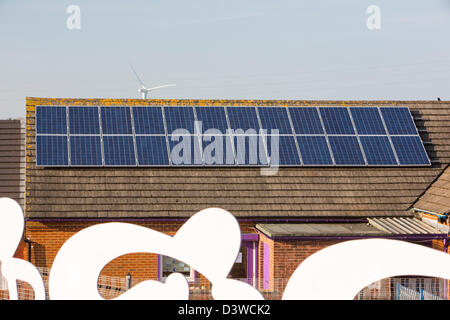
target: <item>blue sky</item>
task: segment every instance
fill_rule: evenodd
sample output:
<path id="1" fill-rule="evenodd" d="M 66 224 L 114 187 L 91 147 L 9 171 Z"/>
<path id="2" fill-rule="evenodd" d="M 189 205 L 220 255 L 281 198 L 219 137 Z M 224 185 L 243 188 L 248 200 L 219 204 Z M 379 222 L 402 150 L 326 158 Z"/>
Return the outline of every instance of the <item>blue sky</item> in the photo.
<path id="1" fill-rule="evenodd" d="M 0 118 L 21 117 L 25 115 L 25 96 L 91 98 L 139 98 L 138 83 L 127 63 L 132 63 L 148 87 L 175 82 L 177 87 L 162 89 L 151 94 L 155 98 L 284 99 L 383 99 L 450 99 L 450 0 L 342 0 L 338 1 L 326 0 L 309 1 L 289 0 L 270 1 L 266 0 L 132 0 L 128 1 L 84 0 L 72 1 L 52 0 L 0 0 Z M 378 5 L 381 10 L 381 30 L 369 30 L 366 26 L 367 15 L 366 10 L 369 5 Z M 81 30 L 70 30 L 65 26 L 69 15 L 65 12 L 69 5 L 78 5 L 81 10 Z"/>

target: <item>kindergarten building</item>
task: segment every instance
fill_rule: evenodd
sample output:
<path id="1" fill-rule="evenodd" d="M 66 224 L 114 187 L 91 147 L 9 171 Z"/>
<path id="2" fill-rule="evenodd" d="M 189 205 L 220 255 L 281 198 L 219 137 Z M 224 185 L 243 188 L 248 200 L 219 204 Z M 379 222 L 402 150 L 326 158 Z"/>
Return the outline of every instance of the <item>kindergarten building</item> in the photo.
<path id="1" fill-rule="evenodd" d="M 315 252 L 330 245 L 351 239 L 384 238 L 405 240 L 448 252 L 448 219 L 449 201 L 435 198 L 444 195 L 441 189 L 450 190 L 446 168 L 450 162 L 450 103 L 442 101 L 271 101 L 249 100 L 170 100 L 26 98 L 26 169 L 24 210 L 26 219 L 25 239 L 31 243 L 26 255 L 36 267 L 50 268 L 59 249 L 68 238 L 80 230 L 95 224 L 113 221 L 133 223 L 173 235 L 190 216 L 205 208 L 218 207 L 227 210 L 238 219 L 242 235 L 241 249 L 229 277 L 246 281 L 268 296 L 279 297 L 290 276 L 301 262 Z M 104 276 L 162 280 L 173 271 L 182 272 L 189 280 L 192 288 L 208 288 L 208 279 L 174 258 L 145 253 L 132 253 L 111 261 L 101 272 Z M 221 152 L 208 154 L 208 140 L 202 139 L 212 132 L 223 139 Z M 238 138 L 243 136 L 247 147 L 255 137 L 258 156 L 239 154 Z M 180 140 L 189 141 L 190 151 L 173 152 Z M 395 278 L 381 283 L 394 296 Z M 178 140 L 169 140 L 175 129 L 183 129 Z M 446 296 L 443 286 L 437 295 Z M 267 135 L 261 133 L 260 129 L 267 129 Z M 271 148 L 276 142 L 278 149 Z"/>

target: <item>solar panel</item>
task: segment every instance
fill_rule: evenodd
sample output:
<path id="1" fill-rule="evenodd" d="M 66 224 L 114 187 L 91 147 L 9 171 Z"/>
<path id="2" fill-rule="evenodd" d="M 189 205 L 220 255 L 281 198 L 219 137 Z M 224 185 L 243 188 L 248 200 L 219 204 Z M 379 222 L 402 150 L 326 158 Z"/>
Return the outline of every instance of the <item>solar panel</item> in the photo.
<path id="1" fill-rule="evenodd" d="M 401 165 L 429 165 L 430 163 L 422 142 L 419 136 L 391 136 L 392 142 L 396 151 L 399 161 Z"/>
<path id="2" fill-rule="evenodd" d="M 71 157 L 70 161 L 72 166 L 101 166 L 102 162 L 101 141 L 100 136 L 70 136 L 70 151 Z"/>
<path id="3" fill-rule="evenodd" d="M 212 136 L 204 135 L 202 141 L 202 145 L 204 164 L 207 165 L 218 165 L 216 166 L 225 165 L 234 165 L 235 163 L 234 155 L 230 136 L 225 135 L 219 136 Z"/>
<path id="4" fill-rule="evenodd" d="M 136 162 L 133 138 L 132 136 L 103 136 L 104 157 L 105 165 L 108 166 L 135 166 Z"/>
<path id="5" fill-rule="evenodd" d="M 355 126 L 358 134 L 363 135 L 386 135 L 386 131 L 383 124 L 381 117 L 379 113 L 378 108 L 374 107 L 354 107 L 350 109 Z"/>
<path id="6" fill-rule="evenodd" d="M 69 128 L 70 134 L 100 134 L 99 119 L 99 113 L 97 107 L 69 107 Z"/>
<path id="7" fill-rule="evenodd" d="M 147 166 L 151 166 L 153 165 L 158 166 L 169 165 L 168 151 L 165 136 L 136 136 L 136 143 L 137 153 L 139 165 Z"/>
<path id="8" fill-rule="evenodd" d="M 68 153 L 67 136 L 42 136 L 38 135 L 36 138 L 36 164 L 39 166 L 68 166 Z"/>
<path id="9" fill-rule="evenodd" d="M 67 132 L 66 111 L 66 107 L 52 106 L 36 106 L 36 134 L 66 134 Z"/>
<path id="10" fill-rule="evenodd" d="M 103 134 L 132 134 L 132 129 L 130 107 L 101 107 L 101 122 Z"/>
<path id="11" fill-rule="evenodd" d="M 203 164 L 202 155 L 200 144 L 199 136 L 195 135 L 170 135 L 168 138 L 170 150 L 170 158 L 172 165 L 178 165 L 197 166 Z"/>
<path id="12" fill-rule="evenodd" d="M 292 122 L 294 130 L 297 135 L 302 134 L 325 134 L 316 108 L 306 107 L 308 108 L 300 107 L 290 107 L 288 109 Z"/>
<path id="13" fill-rule="evenodd" d="M 244 166 L 265 166 L 269 164 L 264 145 L 264 141 L 261 135 L 237 135 L 233 136 L 234 149 L 236 160 L 236 164 Z"/>
<path id="14" fill-rule="evenodd" d="M 369 165 L 397 165 L 397 161 L 396 159 L 390 143 L 388 137 L 384 136 L 361 136 L 360 139 L 367 161 Z"/>
<path id="15" fill-rule="evenodd" d="M 259 107 L 258 111 L 261 122 L 262 128 L 267 130 L 266 134 L 293 134 L 286 109 L 285 107 Z M 272 132 L 273 129 L 277 129 L 279 132 Z"/>
<path id="16" fill-rule="evenodd" d="M 206 133 L 204 132 L 210 130 L 209 134 L 214 134 L 214 131 L 211 131 L 211 129 L 215 129 L 219 131 L 223 134 L 226 134 L 228 131 L 228 126 L 225 113 L 224 107 L 207 107 L 199 106 L 195 108 L 198 121 L 201 121 L 202 128 L 201 129 L 201 133 Z"/>
<path id="17" fill-rule="evenodd" d="M 404 107 L 380 107 L 386 126 L 390 135 L 414 135 L 418 134 L 417 130 L 410 113 L 409 109 Z"/>
<path id="18" fill-rule="evenodd" d="M 297 136 L 297 140 L 304 165 L 332 165 L 333 163 L 325 136 Z"/>
<path id="19" fill-rule="evenodd" d="M 272 165 L 289 166 L 369 165 L 374 166 L 397 165 L 431 165 L 408 108 L 402 107 L 272 107 L 225 107 L 219 106 L 175 107 L 140 107 L 36 106 L 36 160 L 38 166 L 166 166 L 189 165 L 224 166 L 228 165 L 253 166 L 267 166 L 271 157 Z M 201 131 L 207 134 L 202 136 L 194 135 L 194 119 L 201 121 Z M 262 128 L 269 131 L 264 140 L 260 135 L 260 122 Z M 233 136 L 227 136 L 228 123 L 235 132 Z M 270 129 L 279 129 L 279 135 L 270 134 Z M 177 129 L 185 130 L 174 136 L 170 134 Z M 166 142 L 166 131 L 168 135 L 169 151 Z M 98 114 L 100 107 L 100 121 Z"/>
<path id="20" fill-rule="evenodd" d="M 260 130 L 257 117 L 256 112 L 254 107 L 227 107 L 227 111 L 231 129 L 238 134 L 244 134 L 248 135 L 253 134 L 259 134 Z"/>
<path id="21" fill-rule="evenodd" d="M 348 112 L 347 108 L 341 107 L 322 107 L 319 108 L 327 134 L 355 134 L 354 128 Z"/>
<path id="22" fill-rule="evenodd" d="M 354 136 L 328 136 L 329 140 L 331 149 L 332 150 L 336 165 L 364 165 L 365 163 L 357 138 Z"/>
<path id="23" fill-rule="evenodd" d="M 167 133 L 172 134 L 175 130 L 180 129 L 186 131 L 187 129 L 187 134 L 195 134 L 194 125 L 194 115 L 192 107 L 164 107 L 164 110 L 167 128 Z"/>
<path id="24" fill-rule="evenodd" d="M 265 136 L 267 144 L 267 151 L 269 155 L 270 159 L 270 166 L 299 166 L 301 163 L 299 155 L 297 149 L 294 136 L 280 136 L 273 135 L 269 136 Z"/>
<path id="25" fill-rule="evenodd" d="M 165 131 L 161 107 L 156 106 L 154 107 L 132 107 L 135 131 L 136 134 L 155 134 L 164 135 Z"/>

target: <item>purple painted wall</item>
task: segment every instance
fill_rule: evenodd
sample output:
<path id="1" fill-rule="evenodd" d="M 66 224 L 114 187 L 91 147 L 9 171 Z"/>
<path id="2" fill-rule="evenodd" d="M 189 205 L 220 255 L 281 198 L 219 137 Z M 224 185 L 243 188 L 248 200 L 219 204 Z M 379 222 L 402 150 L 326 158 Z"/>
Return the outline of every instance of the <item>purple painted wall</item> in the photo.
<path id="1" fill-rule="evenodd" d="M 270 258 L 269 253 L 270 255 L 270 249 L 268 244 L 264 243 L 263 262 L 263 289 L 269 289 L 269 283 L 270 269 L 269 271 L 270 263 Z"/>

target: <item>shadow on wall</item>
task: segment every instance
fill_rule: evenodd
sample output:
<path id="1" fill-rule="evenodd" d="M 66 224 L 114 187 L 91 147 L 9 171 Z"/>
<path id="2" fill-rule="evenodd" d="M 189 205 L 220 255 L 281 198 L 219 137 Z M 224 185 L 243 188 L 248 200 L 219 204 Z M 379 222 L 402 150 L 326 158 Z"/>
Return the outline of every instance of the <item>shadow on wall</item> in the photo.
<path id="1" fill-rule="evenodd" d="M 31 247 L 32 247 L 31 252 L 32 250 L 32 260 L 33 264 L 37 267 L 47 267 L 46 254 L 45 246 L 41 244 L 34 242 L 32 242 Z M 23 258 L 27 260 L 28 260 L 28 257 Z"/>

